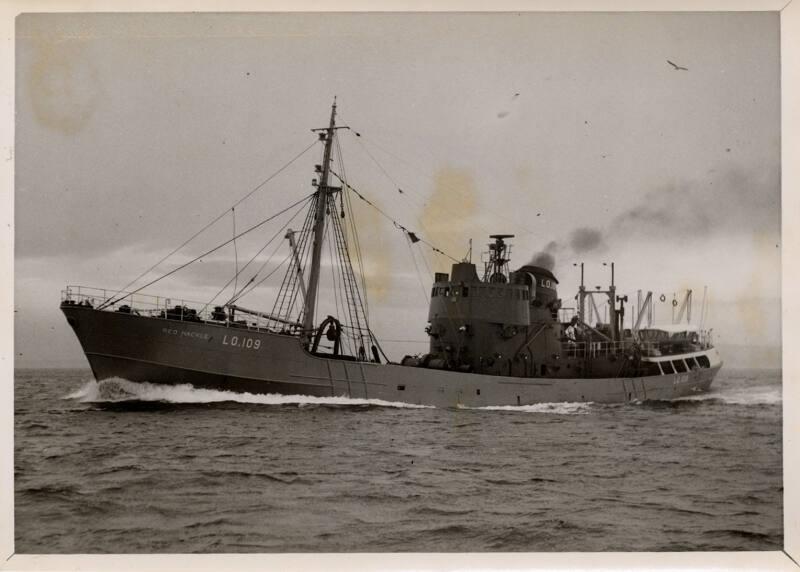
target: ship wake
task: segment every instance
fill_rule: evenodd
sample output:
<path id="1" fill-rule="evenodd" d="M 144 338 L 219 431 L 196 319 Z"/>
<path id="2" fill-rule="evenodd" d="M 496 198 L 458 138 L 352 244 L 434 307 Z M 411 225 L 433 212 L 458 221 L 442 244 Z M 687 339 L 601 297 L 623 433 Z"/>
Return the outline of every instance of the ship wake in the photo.
<path id="1" fill-rule="evenodd" d="M 512 406 L 488 406 L 469 408 L 470 409 L 489 411 L 503 411 L 529 413 L 537 413 L 567 415 L 586 414 L 590 413 L 594 404 L 591 402 L 555 402 L 551 403 L 541 403 L 528 405 Z"/>
<path id="2" fill-rule="evenodd" d="M 134 382 L 120 378 L 111 378 L 99 382 L 94 380 L 89 381 L 77 390 L 64 397 L 86 403 L 111 404 L 138 403 L 147 402 L 151 403 L 184 404 L 194 405 L 199 404 L 232 403 L 271 405 L 295 405 L 299 407 L 316 406 L 369 406 L 403 408 L 431 408 L 432 406 L 419 405 L 375 399 L 365 399 L 342 397 L 320 397 L 300 395 L 262 394 L 243 393 L 197 388 L 189 384 L 169 385 L 155 384 L 144 382 Z"/>
<path id="3" fill-rule="evenodd" d="M 719 389 L 711 392 L 679 398 L 675 401 L 681 402 L 692 401 L 709 401 L 732 405 L 778 405 L 782 403 L 782 394 L 780 386 L 759 386 L 754 387 L 732 388 Z"/>

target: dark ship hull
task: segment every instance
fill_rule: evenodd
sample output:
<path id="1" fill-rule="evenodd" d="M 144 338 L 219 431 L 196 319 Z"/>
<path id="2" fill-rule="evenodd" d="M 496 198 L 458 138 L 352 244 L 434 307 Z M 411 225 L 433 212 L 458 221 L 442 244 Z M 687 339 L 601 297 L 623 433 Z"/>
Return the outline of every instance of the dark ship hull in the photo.
<path id="1" fill-rule="evenodd" d="M 119 377 L 132 381 L 166 384 L 190 384 L 194 387 L 237 392 L 291 394 L 315 396 L 340 396 L 446 407 L 513 406 L 552 402 L 583 402 L 616 403 L 637 400 L 670 400 L 708 390 L 722 362 L 713 347 L 687 356 L 707 356 L 708 367 L 690 369 L 685 372 L 638 377 L 576 378 L 517 377 L 471 373 L 327 357 L 309 353 L 295 336 L 207 322 L 186 322 L 97 309 L 76 305 L 62 305 L 63 312 L 77 335 L 97 380 Z M 685 358 L 671 354 L 670 360 Z"/>

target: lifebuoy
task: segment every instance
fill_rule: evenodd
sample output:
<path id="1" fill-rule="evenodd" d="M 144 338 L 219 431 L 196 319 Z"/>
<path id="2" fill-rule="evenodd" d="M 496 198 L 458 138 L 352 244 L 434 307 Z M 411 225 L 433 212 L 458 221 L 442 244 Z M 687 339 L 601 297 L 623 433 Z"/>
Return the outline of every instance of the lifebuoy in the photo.
<path id="1" fill-rule="evenodd" d="M 665 302 L 666 301 L 666 297 L 663 293 L 660 297 L 660 301 L 663 302 Z"/>

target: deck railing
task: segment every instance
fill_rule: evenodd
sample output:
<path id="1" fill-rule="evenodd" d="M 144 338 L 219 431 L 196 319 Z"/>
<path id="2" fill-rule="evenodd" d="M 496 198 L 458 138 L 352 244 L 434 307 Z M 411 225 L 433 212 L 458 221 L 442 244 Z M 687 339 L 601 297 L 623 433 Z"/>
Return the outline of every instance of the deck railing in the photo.
<path id="1" fill-rule="evenodd" d="M 656 349 L 654 345 L 649 343 L 636 343 L 627 339 L 626 341 L 619 341 L 563 342 L 561 348 L 563 355 L 571 357 L 596 357 L 624 353 L 638 346 L 644 355 Z"/>
<path id="2" fill-rule="evenodd" d="M 219 306 L 210 305 L 206 302 L 202 302 L 130 292 L 122 292 L 86 286 L 70 285 L 61 291 L 61 304 L 87 307 L 103 311 L 124 313 L 168 320 L 190 322 L 211 322 L 230 327 L 245 328 L 260 331 L 277 331 L 285 333 L 295 333 L 294 329 L 264 315 L 257 315 L 241 312 L 237 313 L 218 310 Z"/>
<path id="3" fill-rule="evenodd" d="M 561 343 L 561 349 L 562 355 L 570 357 L 590 358 L 625 353 L 638 348 L 642 356 L 649 357 L 687 353 L 687 345 L 693 347 L 695 351 L 709 349 L 711 345 L 710 336 L 699 336 L 697 343 L 690 344 L 686 341 L 676 341 L 672 340 L 636 342 L 632 340 L 616 341 L 608 341 L 574 342 L 566 341 Z"/>

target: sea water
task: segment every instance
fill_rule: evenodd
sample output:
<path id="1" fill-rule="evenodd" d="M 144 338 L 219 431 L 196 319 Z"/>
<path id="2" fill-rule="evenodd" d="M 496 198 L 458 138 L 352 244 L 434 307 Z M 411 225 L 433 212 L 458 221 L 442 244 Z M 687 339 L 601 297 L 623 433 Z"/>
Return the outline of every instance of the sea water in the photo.
<path id="1" fill-rule="evenodd" d="M 17 370 L 15 386 L 15 536 L 17 553 L 340 552 L 774 550 L 782 548 L 781 372 L 722 369 L 710 393 L 676 401 L 621 404 L 562 403 L 470 409 L 444 409 L 362 399 L 240 394 L 181 386 L 166 387 L 114 379 L 97 383 L 86 370 Z"/>

